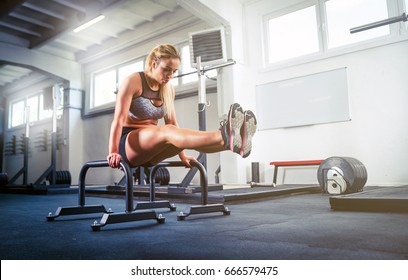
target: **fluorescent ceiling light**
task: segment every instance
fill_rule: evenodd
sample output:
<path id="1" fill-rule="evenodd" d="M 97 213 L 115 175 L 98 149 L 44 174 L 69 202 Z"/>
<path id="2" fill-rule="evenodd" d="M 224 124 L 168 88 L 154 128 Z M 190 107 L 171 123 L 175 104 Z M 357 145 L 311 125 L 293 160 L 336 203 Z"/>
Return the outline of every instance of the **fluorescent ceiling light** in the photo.
<path id="1" fill-rule="evenodd" d="M 78 27 L 73 30 L 75 33 L 76 31 L 76 33 L 81 31 L 102 20 L 106 17 L 103 15 L 101 15 L 89 21 Z"/>

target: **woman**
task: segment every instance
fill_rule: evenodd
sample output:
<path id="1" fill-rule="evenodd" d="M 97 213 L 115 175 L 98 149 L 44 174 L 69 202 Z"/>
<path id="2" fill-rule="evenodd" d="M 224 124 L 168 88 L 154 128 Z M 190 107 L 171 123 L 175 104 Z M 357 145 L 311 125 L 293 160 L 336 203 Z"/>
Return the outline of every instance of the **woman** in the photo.
<path id="1" fill-rule="evenodd" d="M 144 72 L 135 73 L 126 78 L 118 91 L 114 116 L 111 127 L 109 142 L 109 154 L 107 159 L 111 168 L 118 168 L 121 159 L 133 166 L 152 166 L 172 156 L 178 155 L 183 163 L 191 168 L 190 161 L 196 159 L 185 154 L 184 149 L 192 149 L 205 153 L 211 153 L 229 150 L 246 157 L 250 154 L 252 137 L 256 130 L 256 119 L 252 111 L 245 111 L 236 103 L 231 105 L 227 120 L 218 131 L 201 131 L 179 128 L 174 109 L 175 91 L 170 81 L 180 65 L 180 54 L 172 45 L 164 44 L 153 49 L 146 60 L 146 68 Z M 165 125 L 158 126 L 158 120 L 164 117 Z"/>

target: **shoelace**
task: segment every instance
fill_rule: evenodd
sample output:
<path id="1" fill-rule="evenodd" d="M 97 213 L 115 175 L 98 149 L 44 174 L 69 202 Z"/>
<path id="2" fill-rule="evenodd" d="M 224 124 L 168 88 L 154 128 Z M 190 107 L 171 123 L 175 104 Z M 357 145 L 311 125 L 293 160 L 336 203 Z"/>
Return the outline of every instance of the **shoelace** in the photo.
<path id="1" fill-rule="evenodd" d="M 220 128 L 222 128 L 226 123 L 228 121 L 227 116 L 224 115 L 222 120 L 219 121 Z"/>

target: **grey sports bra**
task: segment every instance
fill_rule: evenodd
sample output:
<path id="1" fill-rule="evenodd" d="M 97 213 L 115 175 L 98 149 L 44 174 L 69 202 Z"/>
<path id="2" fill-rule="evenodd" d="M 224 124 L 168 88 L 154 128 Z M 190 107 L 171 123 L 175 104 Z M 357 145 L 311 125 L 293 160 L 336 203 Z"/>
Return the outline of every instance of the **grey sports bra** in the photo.
<path id="1" fill-rule="evenodd" d="M 139 72 L 142 82 L 142 94 L 132 99 L 129 111 L 129 116 L 137 120 L 145 120 L 152 119 L 157 120 L 163 118 L 164 114 L 163 105 L 157 106 L 153 104 L 153 100 L 160 100 L 160 91 L 154 91 L 149 87 L 147 83 L 146 78 L 143 72 Z"/>

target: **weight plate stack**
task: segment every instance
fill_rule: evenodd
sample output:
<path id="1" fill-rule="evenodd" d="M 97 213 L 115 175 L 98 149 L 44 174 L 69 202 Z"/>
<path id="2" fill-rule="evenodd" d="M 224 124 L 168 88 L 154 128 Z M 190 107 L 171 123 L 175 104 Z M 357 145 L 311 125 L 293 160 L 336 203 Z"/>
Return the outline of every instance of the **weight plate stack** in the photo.
<path id="1" fill-rule="evenodd" d="M 55 184 L 58 185 L 71 185 L 72 178 L 71 175 L 70 171 L 66 170 L 61 170 L 63 171 L 56 171 L 56 175 Z M 47 175 L 47 179 L 50 183 L 52 182 L 51 173 L 48 177 Z"/>
<path id="2" fill-rule="evenodd" d="M 362 192 L 363 188 L 367 181 L 367 172 L 365 166 L 358 160 L 354 158 L 348 157 L 331 157 L 326 159 L 323 163 L 321 163 L 318 169 L 317 174 L 318 181 L 322 189 L 326 192 L 326 179 L 327 171 L 334 167 L 335 167 L 341 170 L 343 175 L 343 179 L 347 182 L 347 187 L 344 193 L 349 193 Z"/>
<path id="3" fill-rule="evenodd" d="M 155 183 L 157 183 L 161 185 L 168 185 L 170 180 L 170 174 L 167 168 L 165 167 L 159 167 L 156 172 L 155 177 Z"/>

